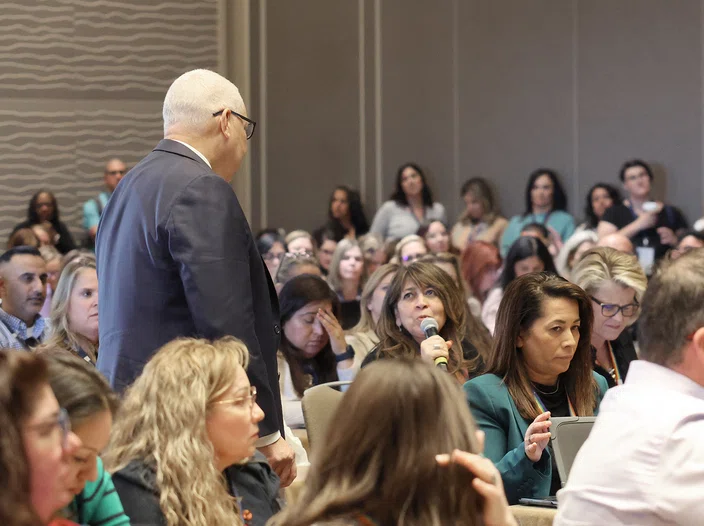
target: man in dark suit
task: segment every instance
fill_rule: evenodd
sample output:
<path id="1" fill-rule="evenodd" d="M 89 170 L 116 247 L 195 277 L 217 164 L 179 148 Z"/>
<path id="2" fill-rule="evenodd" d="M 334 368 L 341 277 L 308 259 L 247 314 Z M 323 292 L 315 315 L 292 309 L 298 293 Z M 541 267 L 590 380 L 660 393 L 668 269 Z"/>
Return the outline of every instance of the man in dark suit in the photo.
<path id="1" fill-rule="evenodd" d="M 214 339 L 230 334 L 244 341 L 251 355 L 248 374 L 257 391 L 257 401 L 267 415 L 260 425 L 260 448 L 286 486 L 295 478 L 296 470 L 293 451 L 283 438 L 283 424 L 276 359 L 280 330 L 276 292 L 254 242 L 251 230 L 230 183 L 247 151 L 247 141 L 252 135 L 255 123 L 246 117 L 246 108 L 237 88 L 218 74 L 205 70 L 193 70 L 176 79 L 166 94 L 163 109 L 165 139 L 124 177 L 102 213 L 96 241 L 97 264 L 100 287 L 100 348 L 98 366 L 118 391 L 124 390 L 140 374 L 146 362 L 164 344 L 178 337 L 200 337 Z"/>

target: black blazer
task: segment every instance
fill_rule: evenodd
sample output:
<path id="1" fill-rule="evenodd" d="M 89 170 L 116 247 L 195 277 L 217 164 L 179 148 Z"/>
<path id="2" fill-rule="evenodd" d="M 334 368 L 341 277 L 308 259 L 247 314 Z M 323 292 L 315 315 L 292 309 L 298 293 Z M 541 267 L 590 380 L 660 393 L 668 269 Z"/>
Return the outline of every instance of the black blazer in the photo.
<path id="1" fill-rule="evenodd" d="M 77 246 L 69 229 L 66 224 L 59 220 L 55 220 L 50 222 L 54 229 L 59 236 L 59 240 L 56 244 L 56 248 L 61 254 L 65 254 L 77 248 Z M 22 228 L 30 228 L 37 223 L 32 223 L 29 219 L 17 225 L 13 228 L 12 235 L 18 230 Z"/>
<path id="2" fill-rule="evenodd" d="M 625 380 L 629 366 L 631 362 L 638 359 L 633 340 L 630 333 L 629 328 L 625 328 L 616 340 L 610 342 L 615 359 L 617 368 L 622 380 Z M 607 382 L 609 388 L 616 386 L 616 383 L 608 371 L 596 362 L 596 351 L 592 346 L 593 364 L 593 371 L 604 377 Z"/>
<path id="3" fill-rule="evenodd" d="M 119 392 L 133 382 L 151 356 L 164 344 L 178 337 L 201 337 L 211 339 L 232 335 L 244 341 L 250 353 L 249 378 L 258 391 L 258 402 L 267 416 L 259 425 L 262 437 L 283 429 L 276 357 L 280 334 L 278 301 L 272 281 L 255 245 L 250 228 L 232 187 L 191 150 L 176 141 L 162 140 L 153 151 L 132 169 L 116 188 L 101 216 L 96 241 L 96 251 L 100 293 L 100 350 L 97 366 Z"/>

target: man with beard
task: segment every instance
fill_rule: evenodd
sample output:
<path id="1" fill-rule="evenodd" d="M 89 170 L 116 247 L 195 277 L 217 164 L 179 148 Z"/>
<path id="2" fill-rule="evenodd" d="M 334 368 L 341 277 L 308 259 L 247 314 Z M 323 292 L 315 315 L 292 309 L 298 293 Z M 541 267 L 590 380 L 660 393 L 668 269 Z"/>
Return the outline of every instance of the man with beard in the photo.
<path id="1" fill-rule="evenodd" d="M 40 312 L 45 301 L 47 278 L 46 264 L 37 248 L 26 246 L 20 246 L 9 250 L 0 256 L 0 297 L 2 304 L 0 311 L 0 348 L 10 348 L 28 350 L 45 340 L 49 330 L 48 319 L 41 317 Z"/>

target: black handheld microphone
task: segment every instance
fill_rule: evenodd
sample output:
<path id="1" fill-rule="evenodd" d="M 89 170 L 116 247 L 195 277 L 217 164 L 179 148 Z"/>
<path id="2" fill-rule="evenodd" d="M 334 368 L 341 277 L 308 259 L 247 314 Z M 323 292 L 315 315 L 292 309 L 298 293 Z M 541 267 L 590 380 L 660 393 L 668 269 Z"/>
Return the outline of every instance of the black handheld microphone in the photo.
<path id="1" fill-rule="evenodd" d="M 423 331 L 426 337 L 426 339 L 439 334 L 439 327 L 437 321 L 433 318 L 427 317 L 429 318 L 424 318 L 421 322 L 420 327 Z M 444 357 L 438 357 L 434 360 L 434 364 L 439 368 L 447 372 L 448 360 Z"/>

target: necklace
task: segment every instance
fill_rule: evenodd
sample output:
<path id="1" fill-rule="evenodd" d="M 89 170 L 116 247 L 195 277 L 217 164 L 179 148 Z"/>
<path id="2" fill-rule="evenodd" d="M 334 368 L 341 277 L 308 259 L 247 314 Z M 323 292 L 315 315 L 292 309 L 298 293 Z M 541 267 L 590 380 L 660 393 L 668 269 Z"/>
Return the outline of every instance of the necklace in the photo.
<path id="1" fill-rule="evenodd" d="M 559 389 L 560 385 L 560 380 L 559 376 L 554 390 L 555 391 L 549 392 L 545 392 L 538 388 L 537 384 L 534 383 L 534 386 L 535 390 L 544 395 L 552 395 L 557 393 Z"/>

